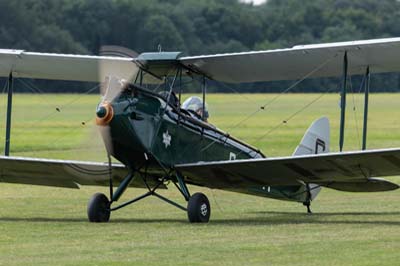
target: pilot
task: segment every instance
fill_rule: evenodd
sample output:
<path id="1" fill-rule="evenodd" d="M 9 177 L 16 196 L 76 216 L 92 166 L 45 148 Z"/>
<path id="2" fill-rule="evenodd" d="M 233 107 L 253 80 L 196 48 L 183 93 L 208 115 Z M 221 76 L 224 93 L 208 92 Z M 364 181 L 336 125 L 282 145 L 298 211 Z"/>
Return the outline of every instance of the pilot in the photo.
<path id="1" fill-rule="evenodd" d="M 192 96 L 184 101 L 181 107 L 183 109 L 184 109 L 188 111 L 197 118 L 199 119 L 203 119 L 203 111 L 204 113 L 204 122 L 208 122 L 209 113 L 208 112 L 207 104 L 204 105 L 204 109 L 206 110 L 203 110 L 203 102 L 200 98 L 196 96 Z"/>
<path id="2" fill-rule="evenodd" d="M 169 99 L 169 104 L 177 108 L 179 108 L 179 100 L 174 91 L 171 91 L 171 95 L 169 91 L 163 91 L 159 93 L 165 100 Z"/>

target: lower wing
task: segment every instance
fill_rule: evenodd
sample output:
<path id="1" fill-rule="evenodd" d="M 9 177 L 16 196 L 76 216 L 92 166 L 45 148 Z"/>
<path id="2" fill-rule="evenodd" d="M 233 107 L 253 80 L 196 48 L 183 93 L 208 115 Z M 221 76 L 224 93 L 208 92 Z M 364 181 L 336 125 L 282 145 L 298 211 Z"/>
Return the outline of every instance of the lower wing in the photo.
<path id="1" fill-rule="evenodd" d="M 194 184 L 215 188 L 228 189 L 242 188 L 254 186 L 297 185 L 307 183 L 311 183 L 343 191 L 360 192 L 369 192 L 394 190 L 400 187 L 396 184 L 376 177 L 400 175 L 400 149 L 383 149 L 377 150 L 322 154 L 288 157 L 269 158 L 231 161 L 207 162 L 203 162 L 192 164 L 177 165 L 176 169 L 187 178 L 188 182 Z"/>
<path id="2" fill-rule="evenodd" d="M 109 186 L 109 169 L 108 164 L 104 163 L 60 160 L 41 159 L 18 157 L 12 157 L 0 156 L 0 182 L 28 184 L 72 188 L 79 188 L 79 185 L 92 185 Z M 113 164 L 111 170 L 114 183 L 117 185 L 128 175 L 128 169 L 124 166 L 120 164 Z M 138 178 L 134 178 L 129 186 L 138 187 L 145 187 L 145 184 Z"/>

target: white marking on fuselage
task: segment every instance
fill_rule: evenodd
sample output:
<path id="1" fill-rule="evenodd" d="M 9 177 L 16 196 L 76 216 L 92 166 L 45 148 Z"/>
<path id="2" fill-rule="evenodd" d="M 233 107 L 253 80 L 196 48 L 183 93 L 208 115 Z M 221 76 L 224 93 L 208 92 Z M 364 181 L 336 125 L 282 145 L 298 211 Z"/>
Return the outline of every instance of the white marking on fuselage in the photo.
<path id="1" fill-rule="evenodd" d="M 165 148 L 169 148 L 167 147 L 171 145 L 171 141 L 172 139 L 168 131 L 168 130 L 164 133 L 163 134 L 163 143 L 165 144 Z"/>

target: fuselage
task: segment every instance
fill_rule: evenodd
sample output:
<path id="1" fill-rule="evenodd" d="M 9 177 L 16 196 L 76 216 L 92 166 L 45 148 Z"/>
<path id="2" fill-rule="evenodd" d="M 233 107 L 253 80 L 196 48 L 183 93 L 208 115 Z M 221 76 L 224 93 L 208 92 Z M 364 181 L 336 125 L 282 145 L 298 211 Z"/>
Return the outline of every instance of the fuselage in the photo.
<path id="1" fill-rule="evenodd" d="M 114 149 L 113 156 L 125 164 L 135 168 L 141 165 L 146 160 L 150 161 L 151 169 L 158 171 L 160 167 L 172 168 L 177 164 L 191 163 L 195 162 L 258 158 L 264 157 L 260 151 L 230 136 L 226 133 L 192 115 L 178 106 L 167 104 L 167 100 L 162 96 L 147 90 L 131 86 L 112 102 L 114 117 L 110 123 L 111 133 Z"/>
<path id="2" fill-rule="evenodd" d="M 112 141 L 112 155 L 125 165 L 134 170 L 146 168 L 146 172 L 153 177 L 164 177 L 167 171 L 174 172 L 174 165 L 181 164 L 214 161 L 248 159 L 265 157 L 260 151 L 205 122 L 179 107 L 167 103 L 167 99 L 161 95 L 137 86 L 131 85 L 116 98 L 112 101 L 113 117 L 109 123 Z M 304 191 L 303 185 L 299 186 L 271 187 L 255 186 L 237 189 L 233 183 L 231 188 L 224 188 L 233 191 L 279 199 L 303 202 L 305 195 L 299 192 Z M 196 181 L 187 176 L 186 183 L 198 185 Z M 219 188 L 218 183 L 212 187 Z"/>

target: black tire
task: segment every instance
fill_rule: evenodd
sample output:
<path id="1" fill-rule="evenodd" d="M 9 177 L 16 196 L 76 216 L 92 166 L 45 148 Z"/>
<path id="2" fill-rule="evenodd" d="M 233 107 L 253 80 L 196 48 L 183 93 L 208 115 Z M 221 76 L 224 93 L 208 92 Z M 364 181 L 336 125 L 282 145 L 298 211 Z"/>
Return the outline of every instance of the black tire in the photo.
<path id="1" fill-rule="evenodd" d="M 97 193 L 93 195 L 89 201 L 87 211 L 89 221 L 92 222 L 100 223 L 104 222 L 108 222 L 110 218 L 110 203 L 108 199 L 104 194 L 100 193 Z"/>
<path id="2" fill-rule="evenodd" d="M 208 222 L 210 218 L 211 212 L 210 204 L 208 198 L 202 193 L 194 193 L 190 198 L 188 202 L 187 210 L 189 222 L 192 223 L 206 223 Z"/>

